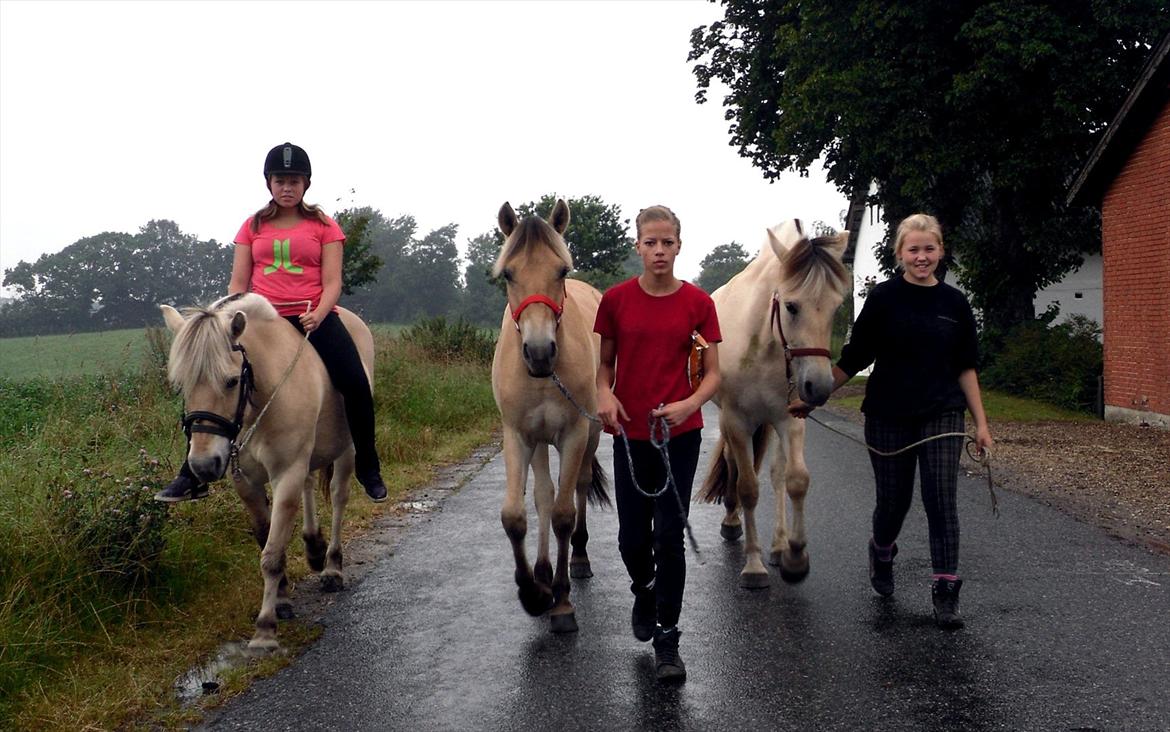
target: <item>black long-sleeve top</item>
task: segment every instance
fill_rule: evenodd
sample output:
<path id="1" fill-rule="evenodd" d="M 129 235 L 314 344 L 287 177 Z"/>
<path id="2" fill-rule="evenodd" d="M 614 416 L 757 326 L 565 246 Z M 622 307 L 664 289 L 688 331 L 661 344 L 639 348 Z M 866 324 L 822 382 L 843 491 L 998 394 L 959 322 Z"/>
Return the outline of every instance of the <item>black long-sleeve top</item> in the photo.
<path id="1" fill-rule="evenodd" d="M 868 415 L 901 419 L 928 418 L 948 410 L 965 408 L 966 401 L 958 382 L 958 374 L 977 365 L 977 346 L 975 320 L 969 303 L 958 289 L 941 282 L 933 286 L 922 286 L 909 283 L 900 275 L 873 288 L 854 324 L 849 342 L 843 348 L 838 367 L 851 377 L 872 363 L 874 368 L 868 380 L 862 410 Z"/>

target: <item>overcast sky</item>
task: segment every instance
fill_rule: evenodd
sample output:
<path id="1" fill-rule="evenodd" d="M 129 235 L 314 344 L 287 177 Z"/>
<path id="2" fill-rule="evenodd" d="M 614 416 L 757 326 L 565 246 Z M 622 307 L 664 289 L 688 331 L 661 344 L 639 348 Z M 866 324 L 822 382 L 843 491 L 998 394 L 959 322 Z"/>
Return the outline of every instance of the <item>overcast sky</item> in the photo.
<path id="1" fill-rule="evenodd" d="M 720 7 L 699 1 L 589 2 L 22 2 L 0 1 L 0 267 L 5 269 L 104 231 L 135 232 L 151 219 L 173 219 L 185 233 L 229 243 L 245 217 L 267 202 L 261 168 L 266 150 L 287 140 L 307 148 L 315 172 L 307 198 L 332 212 L 350 205 L 371 205 L 390 217 L 411 213 L 423 233 L 448 223 L 459 224 L 459 243 L 493 229 L 501 202 L 518 205 L 552 191 L 567 196 L 598 195 L 632 220 L 638 209 L 658 202 L 671 206 L 681 218 L 683 247 L 675 272 L 691 280 L 712 247 L 735 240 L 755 254 L 769 225 L 793 217 L 839 225 L 847 201 L 816 170 L 806 179 L 791 173 L 772 185 L 730 146 L 719 93 L 705 106 L 694 103 L 696 84 L 687 58 L 690 29 L 721 17 Z"/>

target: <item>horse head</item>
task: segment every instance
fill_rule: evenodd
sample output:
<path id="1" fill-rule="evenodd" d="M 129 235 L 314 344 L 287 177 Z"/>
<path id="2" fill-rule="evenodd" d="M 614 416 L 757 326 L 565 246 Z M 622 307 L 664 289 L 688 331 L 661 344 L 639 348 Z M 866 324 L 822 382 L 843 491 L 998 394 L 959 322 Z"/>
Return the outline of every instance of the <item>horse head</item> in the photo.
<path id="1" fill-rule="evenodd" d="M 246 328 L 248 319 L 244 310 L 225 310 L 223 306 L 240 300 L 242 296 L 233 296 L 219 301 L 208 308 L 188 308 L 181 314 L 168 304 L 160 306 L 167 326 L 175 335 L 168 357 L 168 376 L 172 385 L 182 393 L 184 401 L 184 429 L 190 436 L 187 463 L 199 481 L 208 482 L 221 478 L 229 465 L 234 441 L 242 425 L 244 410 L 248 402 L 252 385 L 249 362 L 239 340 Z M 250 301 L 263 298 L 252 295 L 246 297 Z"/>
<path id="2" fill-rule="evenodd" d="M 832 390 L 833 376 L 829 352 L 834 315 L 850 288 L 851 278 L 841 260 L 848 242 L 848 232 L 809 238 L 798 219 L 768 229 L 768 244 L 781 262 L 781 279 L 774 295 L 773 318 L 781 340 L 785 342 L 790 384 L 794 385 L 801 400 L 813 406 L 820 406 L 826 402 Z"/>
<path id="3" fill-rule="evenodd" d="M 519 220 L 509 203 L 505 202 L 499 210 L 498 219 L 499 226 L 506 239 L 492 271 L 493 277 L 504 277 L 510 311 L 522 343 L 522 355 L 529 374 L 534 377 L 546 377 L 552 375 L 557 355 L 557 333 L 566 295 L 565 281 L 573 266 L 572 257 L 562 237 L 570 222 L 569 206 L 562 200 L 558 200 L 547 222 L 536 215 Z"/>

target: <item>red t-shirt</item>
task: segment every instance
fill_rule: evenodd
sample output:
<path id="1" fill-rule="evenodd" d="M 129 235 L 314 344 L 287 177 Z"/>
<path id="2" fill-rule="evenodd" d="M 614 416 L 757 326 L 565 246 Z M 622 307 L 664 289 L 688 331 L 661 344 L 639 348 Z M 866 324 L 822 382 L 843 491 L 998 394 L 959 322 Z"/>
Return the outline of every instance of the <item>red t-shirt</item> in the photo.
<path id="1" fill-rule="evenodd" d="M 692 342 L 690 336 L 696 329 L 710 344 L 722 341 L 716 311 L 712 300 L 704 291 L 686 282 L 675 293 L 659 297 L 645 293 L 636 277 L 612 287 L 602 296 L 593 331 L 616 342 L 616 356 L 614 393 L 631 419 L 622 425 L 630 439 L 645 440 L 649 438 L 648 414 L 660 404 L 684 400 L 692 393 L 685 374 Z M 684 423 L 671 430 L 671 434 L 679 434 L 703 427 L 701 410 L 697 410 Z"/>
<path id="2" fill-rule="evenodd" d="M 336 222 L 330 219 L 325 223 L 316 218 L 302 219 L 293 228 L 279 229 L 273 226 L 270 220 L 261 222 L 259 233 L 253 233 L 249 216 L 233 240 L 236 245 L 250 247 L 253 265 L 250 288 L 270 301 L 282 316 L 303 314 L 306 310 L 305 300 L 311 301 L 311 308 L 317 308 L 323 291 L 321 272 L 322 250 L 323 244 L 345 240 L 345 235 Z"/>

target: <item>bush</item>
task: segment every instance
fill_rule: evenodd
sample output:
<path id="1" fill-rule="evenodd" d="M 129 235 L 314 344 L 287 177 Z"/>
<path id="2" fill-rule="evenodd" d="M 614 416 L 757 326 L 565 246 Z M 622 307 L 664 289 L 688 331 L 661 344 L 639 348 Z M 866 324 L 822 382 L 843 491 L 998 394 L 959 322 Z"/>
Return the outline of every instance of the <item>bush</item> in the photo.
<path id="1" fill-rule="evenodd" d="M 1039 400 L 1070 409 L 1092 412 L 1096 403 L 1098 378 L 1103 369 L 1103 350 L 1099 338 L 1102 330 L 1095 322 L 1078 314 L 1057 325 L 1049 325 L 1044 318 L 1023 323 L 1007 333 L 998 352 L 990 355 L 989 365 L 981 375 L 981 381 L 987 386 L 1015 395 Z"/>
<path id="2" fill-rule="evenodd" d="M 453 322 L 448 322 L 444 316 L 424 319 L 402 332 L 401 338 L 419 347 L 432 356 L 447 361 L 461 360 L 490 365 L 493 359 L 495 346 L 495 336 L 461 318 Z"/>
<path id="3" fill-rule="evenodd" d="M 79 478 L 51 488 L 48 495 L 48 505 L 54 531 L 64 543 L 77 548 L 78 554 L 92 570 L 134 585 L 147 578 L 155 568 L 165 547 L 166 504 L 153 500 L 153 495 L 165 482 L 167 477 L 161 469 L 158 460 L 148 457 L 144 449 L 139 452 L 140 468 L 137 475 L 117 477 L 108 472 L 97 473 L 89 468 L 82 469 Z"/>

